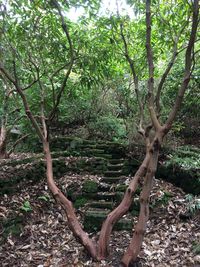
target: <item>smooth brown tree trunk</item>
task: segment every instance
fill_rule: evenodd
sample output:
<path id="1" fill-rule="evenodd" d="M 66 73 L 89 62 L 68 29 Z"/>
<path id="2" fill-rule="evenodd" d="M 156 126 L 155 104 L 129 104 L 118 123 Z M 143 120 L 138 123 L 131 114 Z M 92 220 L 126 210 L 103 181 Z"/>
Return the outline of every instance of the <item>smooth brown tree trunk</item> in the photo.
<path id="1" fill-rule="evenodd" d="M 129 246 L 122 259 L 123 266 L 128 267 L 131 262 L 136 262 L 137 258 L 138 255 L 141 249 L 142 244 L 145 231 L 146 231 L 147 222 L 149 218 L 149 199 L 153 183 L 153 179 L 157 168 L 158 156 L 159 152 L 159 148 L 157 148 L 151 152 L 151 158 L 149 163 L 144 181 L 143 187 L 140 196 L 140 211 L 138 221 L 135 227 L 134 233 L 131 241 Z"/>
<path id="2" fill-rule="evenodd" d="M 150 158 L 150 154 L 148 153 L 147 153 L 141 165 L 136 173 L 133 178 L 129 186 L 126 191 L 123 199 L 119 206 L 112 211 L 107 217 L 102 226 L 102 228 L 100 234 L 98 246 L 98 259 L 101 260 L 106 258 L 109 252 L 108 250 L 108 246 L 111 233 L 114 226 L 117 221 L 125 214 L 126 214 L 130 207 L 133 200 L 133 196 L 138 186 L 138 183 L 141 178 L 145 175 L 149 162 Z"/>
<path id="3" fill-rule="evenodd" d="M 48 142 L 44 140 L 43 145 L 43 146 L 46 162 L 47 170 L 46 170 L 48 186 L 53 195 L 55 199 L 62 207 L 65 212 L 66 215 L 68 220 L 68 225 L 74 235 L 86 249 L 92 257 L 95 260 L 97 255 L 96 250 L 96 244 L 90 239 L 88 235 L 82 228 L 75 213 L 75 211 L 71 202 L 64 195 L 57 186 L 54 181 L 53 175 L 52 160 Z"/>

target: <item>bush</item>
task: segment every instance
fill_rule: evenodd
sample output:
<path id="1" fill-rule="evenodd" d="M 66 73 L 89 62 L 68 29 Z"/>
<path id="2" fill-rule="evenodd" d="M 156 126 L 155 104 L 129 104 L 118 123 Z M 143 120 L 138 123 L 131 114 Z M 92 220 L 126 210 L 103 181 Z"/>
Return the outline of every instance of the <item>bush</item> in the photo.
<path id="1" fill-rule="evenodd" d="M 106 140 L 116 141 L 125 138 L 126 134 L 126 131 L 124 126 L 121 120 L 113 116 L 104 116 L 100 117 L 95 121 L 88 123 L 88 127 L 89 131 L 91 137 L 98 138 Z"/>

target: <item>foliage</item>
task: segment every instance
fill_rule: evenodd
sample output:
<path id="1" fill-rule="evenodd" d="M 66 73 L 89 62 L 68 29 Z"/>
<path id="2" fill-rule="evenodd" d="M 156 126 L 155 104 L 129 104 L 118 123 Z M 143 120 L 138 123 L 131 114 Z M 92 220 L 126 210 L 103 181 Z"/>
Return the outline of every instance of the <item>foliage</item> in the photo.
<path id="1" fill-rule="evenodd" d="M 84 192 L 91 193 L 96 193 L 98 190 L 98 185 L 97 183 L 93 181 L 88 180 L 84 182 L 83 185 L 82 189 Z"/>
<path id="2" fill-rule="evenodd" d="M 184 169 L 188 170 L 193 169 L 199 169 L 200 167 L 200 163 L 199 152 L 200 152 L 198 148 L 194 148 L 191 146 L 185 146 L 181 147 L 180 145 L 174 152 L 174 153 L 169 155 L 169 159 L 170 158 L 166 163 L 168 165 L 175 165 L 179 166 Z"/>
<path id="3" fill-rule="evenodd" d="M 33 210 L 32 209 L 31 205 L 29 201 L 25 201 L 21 207 L 20 209 L 25 212 L 29 212 Z"/>
<path id="4" fill-rule="evenodd" d="M 88 201 L 89 200 L 83 197 L 80 198 L 77 198 L 75 202 L 74 203 L 74 207 L 77 208 L 83 207 Z"/>
<path id="5" fill-rule="evenodd" d="M 186 196 L 186 200 L 188 204 L 188 211 L 192 214 L 193 214 L 198 210 L 200 210 L 200 199 L 197 197 L 192 196 L 194 195 L 189 194 L 187 195 Z"/>
<path id="6" fill-rule="evenodd" d="M 198 23 L 198 2 L 195 0 L 193 5 L 181 1 L 169 2 L 162 0 L 158 2 L 150 1 L 143 2 L 139 0 L 134 3 L 135 15 L 134 19 L 118 14 L 109 16 L 97 16 L 98 1 L 64 1 L 60 0 L 42 1 L 11 1 L 9 6 L 4 6 L 0 16 L 0 22 L 2 38 L 2 56 L 0 60 L 0 66 L 1 74 L 8 82 L 21 97 L 26 114 L 42 143 L 47 165 L 47 181 L 50 190 L 65 210 L 69 225 L 74 234 L 88 251 L 94 260 L 104 259 L 107 255 L 108 245 L 111 232 L 114 225 L 130 207 L 132 195 L 141 177 L 145 177 L 140 198 L 140 213 L 132 241 L 122 260 L 123 265 L 128 266 L 137 259 L 141 246 L 149 214 L 148 211 L 151 186 L 158 161 L 158 157 L 163 138 L 171 128 L 177 114 L 192 73 L 196 69 L 195 60 L 198 59 L 199 43 L 194 45 Z M 53 176 L 51 153 L 49 147 L 49 130 L 59 125 L 60 121 L 72 125 L 80 124 L 88 127 L 90 136 L 105 139 L 125 139 L 130 130 L 130 121 L 134 122 L 146 142 L 146 155 L 145 159 L 133 178 L 125 195 L 121 192 L 116 192 L 117 200 L 121 203 L 103 225 L 100 235 L 97 250 L 96 245 L 82 229 L 71 204 L 61 192 L 54 181 Z M 70 7 L 83 6 L 88 14 L 76 22 L 70 21 L 66 15 Z M 173 156 L 172 161 L 184 168 L 191 168 L 191 163 L 187 157 L 180 161 L 179 156 Z M 160 202 L 166 204 L 170 197 L 167 193 L 159 192 L 158 198 Z M 27 212 L 32 210 L 29 201 L 25 201 L 20 210 Z M 175 128 L 176 132 L 180 132 L 183 128 L 179 121 Z M 98 189 L 90 184 L 87 190 L 93 193 Z M 193 201 L 189 206 L 192 210 L 200 207 Z M 193 77 L 196 89 L 199 80 L 198 74 Z M 83 205 L 86 199 L 79 199 L 75 206 Z M 187 111 L 191 109 L 191 103 L 185 106 Z M 200 165 L 196 157 L 194 165 Z M 196 153 L 192 151 L 191 156 Z"/>
<path id="7" fill-rule="evenodd" d="M 96 121 L 88 123 L 88 128 L 91 136 L 100 138 L 106 140 L 111 140 L 116 141 L 125 138 L 125 130 L 123 125 L 120 121 L 120 120 L 112 116 L 105 117 L 101 116 L 103 117 L 99 117 Z"/>
<path id="8" fill-rule="evenodd" d="M 192 248 L 194 253 L 198 255 L 200 255 L 200 243 L 196 242 L 194 242 Z"/>
<path id="9" fill-rule="evenodd" d="M 138 122 L 138 110 L 131 73 L 124 54 L 124 48 L 122 39 L 120 35 L 120 24 L 123 24 L 124 34 L 128 44 L 130 56 L 134 62 L 139 81 L 139 94 L 144 99 L 146 94 L 146 81 L 148 74 L 145 56 L 145 27 L 144 4 L 140 1 L 134 2 L 135 18 L 113 15 L 109 16 L 97 15 L 100 1 L 71 1 L 65 2 L 59 1 L 62 7 L 62 11 L 66 13 L 73 7 L 78 7 L 82 6 L 85 10 L 84 16 L 80 17 L 77 22 L 70 21 L 66 16 L 65 18 L 73 46 L 75 57 L 75 61 L 61 100 L 56 112 L 56 116 L 53 123 L 79 126 L 87 125 L 93 136 L 105 137 L 112 140 L 126 138 L 130 140 L 138 138 L 136 134 Z M 41 1 L 10 1 L 9 8 L 1 9 L 0 24 L 2 32 L 1 55 L 5 65 L 13 74 L 15 72 L 23 88 L 37 79 L 37 67 L 41 76 L 40 81 L 45 92 L 45 115 L 48 116 L 55 103 L 55 99 L 62 85 L 70 59 L 70 48 L 54 5 L 52 1 L 45 2 Z M 189 6 L 178 1 L 176 5 L 162 1 L 159 5 L 153 3 L 152 10 L 156 14 L 153 18 L 152 39 L 155 65 L 156 85 L 159 81 L 162 73 L 168 63 L 174 40 L 179 32 L 180 26 L 185 25 L 184 31 L 181 33 L 178 45 L 179 50 L 185 45 L 185 40 L 188 35 L 187 18 L 189 14 Z M 199 81 L 199 62 L 197 61 L 193 72 L 191 84 L 187 92 L 182 111 L 178 121 L 174 127 L 174 131 L 179 134 L 185 127 L 184 121 L 189 117 L 199 118 L 199 99 L 198 95 Z M 176 78 L 182 76 L 184 63 L 183 58 L 183 53 L 179 53 L 169 76 L 165 82 L 161 102 L 165 104 L 162 110 L 161 119 L 165 119 L 172 105 L 180 82 Z M 26 92 L 32 111 L 37 117 L 40 113 L 41 89 L 36 81 Z M 19 121 L 20 129 L 24 132 L 34 133 L 25 117 Z M 17 100 L 17 106 L 21 107 L 21 102 L 15 98 L 10 104 L 11 108 Z M 145 118 L 148 122 L 147 110 L 145 110 Z M 20 108 L 20 115 L 24 115 L 24 111 Z M 15 70 L 13 64 L 13 58 L 15 62 Z M 0 96 L 2 100 L 2 91 Z"/>
<path id="10" fill-rule="evenodd" d="M 49 200 L 49 196 L 43 195 L 38 197 L 39 200 L 44 200 L 42 201 L 48 202 Z"/>

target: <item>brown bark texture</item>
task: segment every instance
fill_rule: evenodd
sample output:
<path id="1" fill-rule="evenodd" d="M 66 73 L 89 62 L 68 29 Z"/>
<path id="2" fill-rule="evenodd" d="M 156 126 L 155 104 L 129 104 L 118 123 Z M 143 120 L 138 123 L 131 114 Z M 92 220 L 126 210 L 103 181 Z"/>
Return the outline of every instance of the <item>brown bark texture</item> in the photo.
<path id="1" fill-rule="evenodd" d="M 0 159 L 4 159 L 8 157 L 8 155 L 6 149 L 7 141 L 6 134 L 6 130 L 5 126 L 2 126 L 0 130 Z"/>

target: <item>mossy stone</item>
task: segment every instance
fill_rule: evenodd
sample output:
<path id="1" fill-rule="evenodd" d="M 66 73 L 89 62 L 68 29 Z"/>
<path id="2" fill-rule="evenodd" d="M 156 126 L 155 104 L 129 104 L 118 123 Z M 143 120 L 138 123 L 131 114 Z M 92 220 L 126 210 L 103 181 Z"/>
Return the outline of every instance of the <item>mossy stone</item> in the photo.
<path id="1" fill-rule="evenodd" d="M 127 190 L 127 185 L 121 184 L 123 185 L 117 185 L 116 190 L 116 191 L 121 192 L 125 192 L 126 188 Z"/>
<path id="2" fill-rule="evenodd" d="M 78 197 L 80 198 L 77 198 L 74 204 L 74 207 L 77 208 L 83 207 L 88 201 L 87 199 L 83 197 Z"/>
<path id="3" fill-rule="evenodd" d="M 94 181 L 88 180 L 84 182 L 83 185 L 82 190 L 87 193 L 97 193 L 98 191 L 98 183 Z"/>

